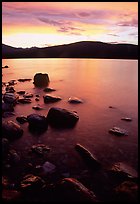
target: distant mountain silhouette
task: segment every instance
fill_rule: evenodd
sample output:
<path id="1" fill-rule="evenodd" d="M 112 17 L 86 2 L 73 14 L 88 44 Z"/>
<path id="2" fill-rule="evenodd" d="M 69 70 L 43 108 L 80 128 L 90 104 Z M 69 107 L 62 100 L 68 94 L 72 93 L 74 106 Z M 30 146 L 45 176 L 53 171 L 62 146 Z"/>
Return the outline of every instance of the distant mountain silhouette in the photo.
<path id="1" fill-rule="evenodd" d="M 86 41 L 80 41 L 82 42 L 78 42 L 65 45 L 60 45 L 56 46 L 39 48 L 35 47 L 31 48 L 17 48 L 2 44 L 2 58 L 98 58 L 119 59 L 138 59 L 138 47 L 137 45 L 129 44 L 113 44 L 100 42 Z"/>

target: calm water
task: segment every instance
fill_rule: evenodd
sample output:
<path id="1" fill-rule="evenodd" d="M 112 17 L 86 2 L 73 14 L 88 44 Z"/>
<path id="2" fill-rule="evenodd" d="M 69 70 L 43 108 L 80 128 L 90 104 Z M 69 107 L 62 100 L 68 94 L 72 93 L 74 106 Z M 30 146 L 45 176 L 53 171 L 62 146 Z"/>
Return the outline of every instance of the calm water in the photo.
<path id="1" fill-rule="evenodd" d="M 65 130 L 57 130 L 49 127 L 47 131 L 41 135 L 35 136 L 28 131 L 28 124 L 21 125 L 24 130 L 24 135 L 13 143 L 14 148 L 22 154 L 20 155 L 26 156 L 28 148 L 37 143 L 46 143 L 51 149 L 48 158 L 48 160 L 52 162 L 63 172 L 68 172 L 72 175 L 86 168 L 77 152 L 74 148 L 75 144 L 79 143 L 83 145 L 87 148 L 101 161 L 103 165 L 107 166 L 115 162 L 125 162 L 133 167 L 137 169 L 138 156 L 137 152 L 138 148 L 138 60 L 89 59 L 10 59 L 6 60 L 3 60 L 3 66 L 7 65 L 11 68 L 2 70 L 3 77 L 2 75 L 3 82 L 7 82 L 13 79 L 26 78 L 33 78 L 36 72 L 49 73 L 50 82 L 49 86 L 57 90 L 51 94 L 54 94 L 62 97 L 62 101 L 51 104 L 44 104 L 43 99 L 45 92 L 41 89 L 34 87 L 33 80 L 29 82 L 18 82 L 15 86 L 15 91 L 24 90 L 34 94 L 40 94 L 40 101 L 36 102 L 34 97 L 31 104 L 19 104 L 15 106 L 15 110 L 16 116 L 4 119 L 2 120 L 11 120 L 16 121 L 15 117 L 22 115 L 28 116 L 26 115 L 33 113 L 38 113 L 43 115 L 47 115 L 49 108 L 55 106 L 77 111 L 80 119 L 77 124 L 73 129 Z M 114 126 L 116 126 L 127 130 L 129 136 L 119 137 L 109 134 L 108 130 Z M 74 96 L 81 98 L 85 103 L 74 105 L 67 102 L 69 97 Z M 39 104 L 45 109 L 40 111 L 33 110 L 32 105 Z M 121 117 L 132 117 L 132 122 L 121 121 Z M 110 109 L 109 106 L 113 106 L 117 109 Z"/>

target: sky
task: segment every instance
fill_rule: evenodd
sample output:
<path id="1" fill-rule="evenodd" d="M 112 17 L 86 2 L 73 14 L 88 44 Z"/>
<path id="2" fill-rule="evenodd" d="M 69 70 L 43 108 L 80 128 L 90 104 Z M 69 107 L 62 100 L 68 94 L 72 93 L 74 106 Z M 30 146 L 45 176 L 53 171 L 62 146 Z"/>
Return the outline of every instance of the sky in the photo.
<path id="1" fill-rule="evenodd" d="M 22 47 L 24 48 L 37 46 L 38 47 L 44 47 L 56 45 L 67 44 L 80 41 L 98 41 L 112 43 L 125 43 L 138 44 L 138 2 L 2 2 L 2 43 L 8 45 L 15 47 Z"/>

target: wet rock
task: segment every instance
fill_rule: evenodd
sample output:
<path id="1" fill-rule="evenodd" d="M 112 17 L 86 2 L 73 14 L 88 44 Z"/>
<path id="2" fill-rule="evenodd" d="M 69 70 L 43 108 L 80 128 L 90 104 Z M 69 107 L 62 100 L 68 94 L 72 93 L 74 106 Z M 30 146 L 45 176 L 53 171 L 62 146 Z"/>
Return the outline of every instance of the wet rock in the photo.
<path id="1" fill-rule="evenodd" d="M 32 98 L 33 96 L 33 94 L 29 93 L 27 93 L 22 96 L 25 98 Z"/>
<path id="2" fill-rule="evenodd" d="M 49 173 L 50 174 L 54 172 L 55 172 L 56 168 L 57 167 L 53 164 L 47 161 L 47 162 L 44 163 L 42 167 L 43 171 L 43 174 L 48 174 Z"/>
<path id="3" fill-rule="evenodd" d="M 23 90 L 16 92 L 21 95 L 25 94 L 25 91 L 21 91 Z"/>
<path id="4" fill-rule="evenodd" d="M 75 148 L 78 153 L 79 151 L 79 153 L 87 165 L 88 166 L 94 170 L 96 170 L 100 168 L 101 166 L 100 162 L 95 158 L 96 157 L 92 155 L 94 154 L 92 154 L 84 147 L 80 144 L 76 144 Z"/>
<path id="5" fill-rule="evenodd" d="M 132 121 L 132 119 L 128 117 L 123 117 L 125 118 L 121 118 L 121 120 L 128 121 Z"/>
<path id="6" fill-rule="evenodd" d="M 2 115 L 3 119 L 4 118 L 15 116 L 15 113 L 11 112 L 4 112 Z"/>
<path id="7" fill-rule="evenodd" d="M 80 99 L 76 97 L 70 97 L 68 100 L 69 103 L 75 103 L 73 104 L 82 103 L 84 102 Z"/>
<path id="8" fill-rule="evenodd" d="M 36 110 L 42 110 L 43 108 L 39 105 L 31 107 Z"/>
<path id="9" fill-rule="evenodd" d="M 31 149 L 32 149 L 32 151 L 41 156 L 42 156 L 49 152 L 50 150 L 51 149 L 47 146 L 43 144 L 36 144 L 38 145 L 33 145 Z"/>
<path id="10" fill-rule="evenodd" d="M 17 84 L 16 81 L 17 80 L 11 80 L 7 83 L 10 85 L 14 85 Z"/>
<path id="11" fill-rule="evenodd" d="M 49 81 L 49 77 L 48 74 L 37 73 L 36 75 L 35 73 L 34 80 L 34 85 L 39 87 L 48 85 Z"/>
<path id="12" fill-rule="evenodd" d="M 27 116 L 27 119 L 30 127 L 33 127 L 35 129 L 45 129 L 45 131 L 48 127 L 48 123 L 45 116 L 44 116 L 37 114 L 31 114 Z"/>
<path id="13" fill-rule="evenodd" d="M 44 103 L 56 102 L 61 100 L 61 97 L 48 94 L 47 93 L 44 97 L 43 95 L 44 101 Z"/>
<path id="14" fill-rule="evenodd" d="M 11 149 L 10 151 L 9 149 L 8 158 L 9 163 L 13 165 L 13 164 L 17 164 L 20 160 L 20 157 L 18 153 L 13 149 Z"/>
<path id="15" fill-rule="evenodd" d="M 76 126 L 76 124 L 79 119 L 79 115 L 78 117 L 77 113 L 64 109 L 55 107 L 54 107 L 50 109 L 48 113 L 47 118 L 49 124 L 55 127 L 73 127 L 75 124 Z"/>
<path id="16" fill-rule="evenodd" d="M 94 193 L 87 188 L 81 183 L 77 180 L 73 178 L 63 178 L 56 186 L 56 197 L 55 197 L 57 201 L 62 202 L 94 202 L 98 202 L 98 201 Z"/>
<path id="17" fill-rule="evenodd" d="M 110 174 L 118 179 L 123 179 L 121 180 L 130 179 L 136 179 L 138 178 L 138 174 L 137 171 L 130 166 L 122 162 L 118 162 L 114 164 L 113 164 L 109 170 L 108 168 L 108 170 Z"/>
<path id="18" fill-rule="evenodd" d="M 116 197 L 115 199 L 116 201 L 127 202 L 138 202 L 138 185 L 135 183 L 131 181 L 125 181 L 115 188 Z"/>
<path id="19" fill-rule="evenodd" d="M 22 78 L 24 79 L 18 79 L 19 82 L 31 81 L 33 79 L 26 79 Z"/>
<path id="20" fill-rule="evenodd" d="M 9 68 L 9 66 L 7 65 L 4 66 L 4 67 L 1 68 Z"/>
<path id="21" fill-rule="evenodd" d="M 16 190 L 3 189 L 2 194 L 2 200 L 6 202 L 15 202 L 20 201 L 21 197 L 21 192 L 20 192 Z"/>
<path id="22" fill-rule="evenodd" d="M 44 187 L 45 183 L 45 181 L 38 176 L 36 176 L 32 174 L 27 174 L 29 175 L 24 176 L 23 180 L 21 182 L 20 186 L 22 191 L 27 192 L 27 191 L 29 192 L 33 191 L 31 192 L 38 192 Z"/>
<path id="23" fill-rule="evenodd" d="M 35 98 L 36 102 L 37 101 L 41 100 L 39 98 Z"/>
<path id="24" fill-rule="evenodd" d="M 14 87 L 11 87 L 7 86 L 6 88 L 6 92 L 9 93 L 14 93 L 15 91 Z"/>
<path id="25" fill-rule="evenodd" d="M 2 152 L 3 156 L 7 155 L 7 154 L 9 150 L 9 142 L 7 138 L 2 138 Z"/>
<path id="26" fill-rule="evenodd" d="M 109 130 L 109 133 L 113 134 L 117 136 L 122 136 L 127 135 L 126 131 L 118 127 L 113 127 L 113 128 Z"/>
<path id="27" fill-rule="evenodd" d="M 21 124 L 25 124 L 23 123 L 27 122 L 27 117 L 23 116 L 19 116 L 21 117 L 16 117 L 16 120 Z"/>
<path id="28" fill-rule="evenodd" d="M 38 94 L 34 95 L 37 97 L 40 97 L 40 95 Z"/>
<path id="29" fill-rule="evenodd" d="M 14 111 L 14 109 L 13 104 L 6 103 L 2 102 L 2 112 L 10 112 Z"/>
<path id="30" fill-rule="evenodd" d="M 16 103 L 19 97 L 17 94 L 11 93 L 5 93 L 3 97 L 3 100 L 5 103 L 14 104 Z"/>
<path id="31" fill-rule="evenodd" d="M 28 104 L 32 102 L 30 98 L 22 98 L 17 100 L 19 101 L 17 102 L 24 104 Z"/>
<path id="32" fill-rule="evenodd" d="M 48 87 L 47 87 L 42 91 L 46 92 L 50 92 L 57 91 L 55 89 Z"/>
<path id="33" fill-rule="evenodd" d="M 22 136 L 23 135 L 23 131 L 20 126 L 16 123 L 12 121 L 6 121 L 2 122 L 2 134 L 7 138 L 10 140 L 13 140 Z"/>

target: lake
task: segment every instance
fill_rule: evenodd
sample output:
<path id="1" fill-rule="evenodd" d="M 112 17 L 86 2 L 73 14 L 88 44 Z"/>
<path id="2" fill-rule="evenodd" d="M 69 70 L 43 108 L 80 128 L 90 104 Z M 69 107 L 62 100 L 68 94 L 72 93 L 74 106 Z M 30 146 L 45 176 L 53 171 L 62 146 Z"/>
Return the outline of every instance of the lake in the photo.
<path id="1" fill-rule="evenodd" d="M 2 66 L 8 65 L 9 68 L 2 69 L 2 81 L 7 82 L 13 79 L 17 80 L 20 78 L 31 78 L 32 81 L 26 82 L 18 82 L 14 87 L 16 91 L 24 90 L 27 92 L 40 95 L 40 101 L 35 101 L 35 97 L 32 98 L 32 104 L 17 104 L 15 107 L 15 111 L 16 115 L 8 118 L 3 118 L 3 120 L 12 120 L 16 122 L 16 117 L 22 115 L 26 116 L 32 113 L 37 113 L 47 116 L 48 110 L 52 107 L 56 107 L 67 108 L 65 109 L 76 111 L 79 116 L 79 120 L 74 128 L 58 130 L 49 126 L 47 131 L 40 135 L 35 135 L 28 131 L 28 123 L 23 124 L 20 126 L 24 129 L 24 133 L 22 137 L 12 143 L 13 147 L 18 151 L 23 158 L 27 156 L 29 148 L 34 144 L 43 143 L 49 146 L 51 150 L 48 156 L 48 160 L 57 166 L 60 171 L 64 173 L 68 172 L 72 176 L 76 175 L 80 172 L 86 169 L 86 166 L 75 149 L 75 145 L 79 143 L 87 148 L 90 152 L 94 154 L 99 161 L 105 166 L 109 166 L 115 162 L 124 162 L 136 169 L 138 165 L 138 60 L 90 59 L 58 59 L 54 58 L 48 59 L 2 59 Z M 43 95 L 47 94 L 43 90 L 43 88 L 36 88 L 33 83 L 33 79 L 34 75 L 39 72 L 48 73 L 50 80 L 49 87 L 56 89 L 52 94 L 62 97 L 61 101 L 55 103 L 45 104 L 43 100 Z M 119 127 L 126 130 L 128 134 L 127 136 L 118 137 L 108 132 L 114 126 Z M 72 104 L 68 103 L 68 98 L 72 96 L 78 97 L 83 100 L 83 104 Z M 32 109 L 33 106 L 39 104 L 45 109 L 39 111 Z M 121 120 L 122 117 L 131 117 L 133 121 L 129 122 Z M 108 107 L 110 106 L 116 107 L 114 109 Z"/>

